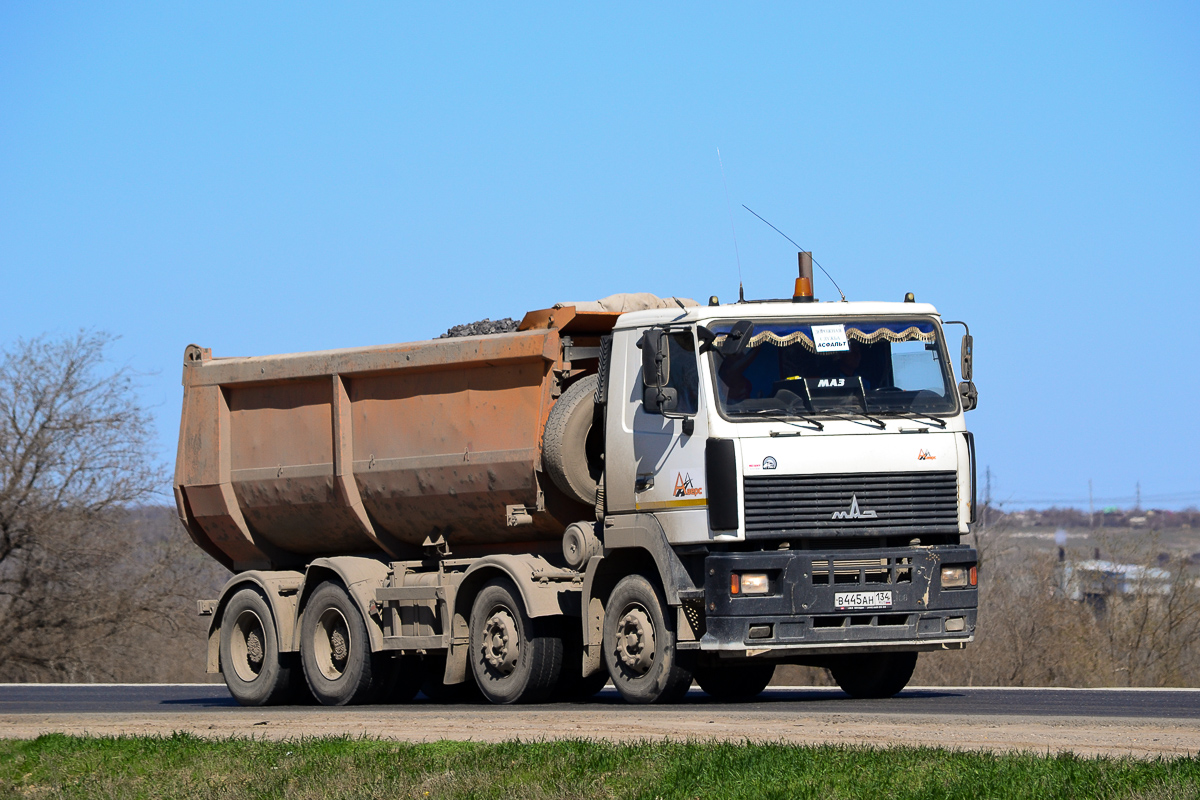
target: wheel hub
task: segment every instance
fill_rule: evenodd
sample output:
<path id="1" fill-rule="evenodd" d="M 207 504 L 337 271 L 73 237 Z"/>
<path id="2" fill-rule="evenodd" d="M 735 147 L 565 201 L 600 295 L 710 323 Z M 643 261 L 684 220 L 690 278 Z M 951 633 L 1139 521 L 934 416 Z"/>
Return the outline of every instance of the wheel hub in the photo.
<path id="1" fill-rule="evenodd" d="M 348 645 L 343 631 L 339 629 L 335 629 L 330 635 L 331 653 L 332 658 L 335 663 L 339 662 L 344 663 L 348 655 Z"/>
<path id="2" fill-rule="evenodd" d="M 241 680 L 251 682 L 257 679 L 263 667 L 266 653 L 266 639 L 262 622 L 253 610 L 245 610 L 237 618 L 230 644 L 232 666 L 234 671 Z"/>
<path id="3" fill-rule="evenodd" d="M 485 621 L 483 641 L 483 657 L 490 667 L 504 675 L 509 675 L 515 670 L 519 657 L 519 650 L 517 628 L 515 621 L 507 609 L 498 609 Z"/>
<path id="4" fill-rule="evenodd" d="M 347 667 L 353 646 L 347 621 L 340 611 L 334 607 L 328 607 L 320 615 L 313 638 L 313 651 L 318 669 L 325 678 L 332 681 L 340 680 Z"/>
<path id="5" fill-rule="evenodd" d="M 632 607 L 618 620 L 617 635 L 617 655 L 622 664 L 633 672 L 642 675 L 649 671 L 654 659 L 655 651 L 655 637 L 652 623 L 646 611 L 639 607 Z"/>
<path id="6" fill-rule="evenodd" d="M 246 640 L 247 661 L 256 673 L 261 667 L 264 656 L 264 650 L 261 635 L 261 630 L 255 629 L 248 633 Z"/>

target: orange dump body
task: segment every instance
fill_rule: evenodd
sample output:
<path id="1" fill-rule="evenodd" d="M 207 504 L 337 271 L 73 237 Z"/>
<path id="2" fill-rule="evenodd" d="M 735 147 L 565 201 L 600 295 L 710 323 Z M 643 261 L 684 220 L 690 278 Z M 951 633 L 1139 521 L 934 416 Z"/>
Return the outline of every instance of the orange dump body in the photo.
<path id="1" fill-rule="evenodd" d="M 592 510 L 564 496 L 541 472 L 542 431 L 561 377 L 595 371 L 596 360 L 564 362 L 564 337 L 571 336 L 576 347 L 594 346 L 614 326 L 618 313 L 583 312 L 567 307 L 529 313 L 516 333 L 442 339 L 406 344 L 249 358 L 212 358 L 210 352 L 191 345 L 185 354 L 183 411 L 174 485 L 179 513 L 196 544 L 232 570 L 298 567 L 319 556 L 365 554 L 412 558 L 440 540 L 455 553 L 557 540 L 567 524 L 591 517 Z M 510 525 L 513 506 L 528 514 L 522 524 Z"/>

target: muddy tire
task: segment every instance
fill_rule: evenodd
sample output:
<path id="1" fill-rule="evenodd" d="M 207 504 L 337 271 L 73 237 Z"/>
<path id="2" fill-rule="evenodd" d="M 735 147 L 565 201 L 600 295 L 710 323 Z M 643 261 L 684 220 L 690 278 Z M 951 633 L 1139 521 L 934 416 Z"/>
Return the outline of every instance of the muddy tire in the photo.
<path id="1" fill-rule="evenodd" d="M 593 425 L 597 407 L 594 401 L 598 380 L 597 375 L 589 375 L 575 382 L 563 393 L 551 408 L 544 428 L 542 457 L 545 470 L 557 487 L 573 499 L 588 505 L 596 504 L 598 482 L 602 469 L 601 455 L 603 447 L 601 425 Z"/>
<path id="2" fill-rule="evenodd" d="M 770 663 L 711 665 L 696 668 L 694 675 L 697 685 L 715 700 L 723 702 L 744 702 L 754 699 L 766 688 L 775 672 L 775 664 Z"/>
<path id="3" fill-rule="evenodd" d="M 339 706 L 372 702 L 380 695 L 387 677 L 386 656 L 372 654 L 366 625 L 355 603 L 340 583 L 327 581 L 320 584 L 310 597 L 304 611 L 301 633 L 301 658 L 307 684 L 316 700 L 323 705 Z"/>
<path id="4" fill-rule="evenodd" d="M 904 653 L 866 654 L 855 656 L 843 656 L 829 668 L 835 681 L 841 689 L 854 698 L 889 698 L 900 692 L 907 684 L 915 668 L 918 654 L 914 652 Z"/>
<path id="5" fill-rule="evenodd" d="M 295 678 L 292 665 L 295 661 L 280 653 L 276 624 L 266 599 L 254 588 L 243 588 L 235 593 L 226 604 L 222 616 L 220 631 L 220 667 L 231 695 L 243 706 L 260 706 L 288 702 L 292 697 Z"/>
<path id="6" fill-rule="evenodd" d="M 604 659 L 613 684 L 627 702 L 638 704 L 677 702 L 685 696 L 692 682 L 692 672 L 677 649 L 674 628 L 668 624 L 668 608 L 661 590 L 643 575 L 629 575 L 619 582 L 606 602 L 603 635 Z"/>
<path id="7" fill-rule="evenodd" d="M 562 640 L 552 627 L 528 616 L 518 591 L 508 579 L 497 579 L 485 585 L 474 600 L 470 617 L 470 665 L 477 684 L 486 699 L 495 704 L 534 703 L 545 700 L 557 684 L 562 664 Z"/>

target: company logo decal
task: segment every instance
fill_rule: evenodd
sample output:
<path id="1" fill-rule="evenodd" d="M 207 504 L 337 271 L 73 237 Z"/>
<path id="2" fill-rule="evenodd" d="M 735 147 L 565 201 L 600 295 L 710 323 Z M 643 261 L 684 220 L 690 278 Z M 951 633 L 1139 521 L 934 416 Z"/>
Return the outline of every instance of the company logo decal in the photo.
<path id="1" fill-rule="evenodd" d="M 936 460 L 936 456 L 932 455 L 928 450 L 921 449 L 918 456 L 918 460 Z"/>
<path id="2" fill-rule="evenodd" d="M 765 470 L 772 470 L 777 469 L 777 461 L 773 457 L 769 456 L 763 459 L 762 468 Z"/>
<path id="3" fill-rule="evenodd" d="M 681 473 L 677 473 L 677 478 L 675 484 L 673 495 L 678 498 L 693 497 L 697 497 L 703 495 L 703 488 L 694 486 L 693 481 L 689 474 Z"/>
<path id="4" fill-rule="evenodd" d="M 820 379 L 817 386 L 818 388 L 837 387 L 845 387 L 845 378 L 826 378 L 824 379 Z"/>
<path id="5" fill-rule="evenodd" d="M 877 518 L 877 513 L 873 510 L 860 509 L 856 496 L 852 494 L 852 500 L 849 511 L 841 511 L 833 512 L 831 519 L 856 519 Z"/>

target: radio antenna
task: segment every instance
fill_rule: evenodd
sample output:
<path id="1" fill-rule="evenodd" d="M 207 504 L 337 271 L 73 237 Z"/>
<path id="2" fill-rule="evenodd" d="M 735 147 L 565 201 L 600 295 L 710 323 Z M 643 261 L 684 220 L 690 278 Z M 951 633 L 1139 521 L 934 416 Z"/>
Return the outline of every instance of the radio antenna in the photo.
<path id="1" fill-rule="evenodd" d="M 778 233 L 795 246 L 798 250 L 802 251 L 805 249 L 764 218 L 759 215 L 743 203 L 744 208 L 762 221 Z M 824 267 L 819 264 L 814 258 L 813 261 L 830 280 L 838 291 L 841 298 L 842 302 L 847 302 L 846 297 L 836 282 Z"/>
<path id="2" fill-rule="evenodd" d="M 718 146 L 717 151 L 727 203 L 727 207 L 729 215 L 735 248 L 735 256 L 737 260 L 739 279 L 739 302 L 744 302 L 744 295 L 742 277 L 742 273 L 740 263 L 740 254 L 738 250 L 736 235 L 736 231 L 730 198 L 726 179 L 723 167 L 723 163 Z"/>

